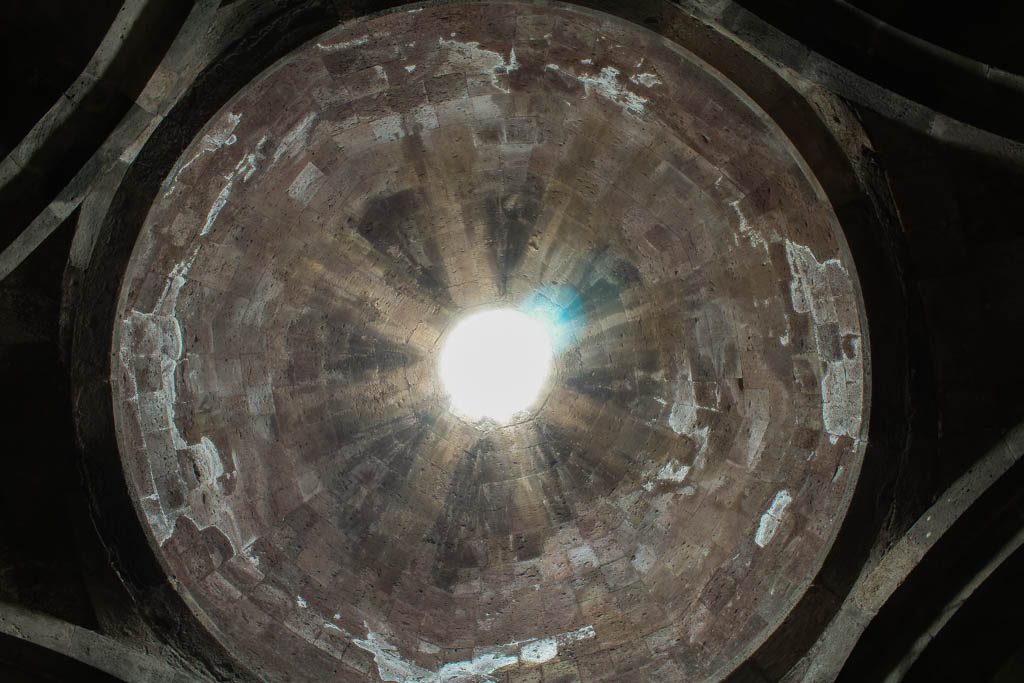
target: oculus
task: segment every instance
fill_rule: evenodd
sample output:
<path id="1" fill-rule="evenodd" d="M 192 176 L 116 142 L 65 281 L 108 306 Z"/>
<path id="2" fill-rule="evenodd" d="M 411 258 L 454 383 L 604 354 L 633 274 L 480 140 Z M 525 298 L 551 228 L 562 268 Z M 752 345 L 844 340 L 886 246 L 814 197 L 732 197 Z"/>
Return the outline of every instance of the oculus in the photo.
<path id="1" fill-rule="evenodd" d="M 545 325 L 524 313 L 513 309 L 491 309 L 471 314 L 457 322 L 445 339 L 439 360 L 440 377 L 451 402 L 450 407 L 454 413 L 468 420 L 491 419 L 503 424 L 533 406 L 549 374 L 552 362 L 552 347 Z"/>

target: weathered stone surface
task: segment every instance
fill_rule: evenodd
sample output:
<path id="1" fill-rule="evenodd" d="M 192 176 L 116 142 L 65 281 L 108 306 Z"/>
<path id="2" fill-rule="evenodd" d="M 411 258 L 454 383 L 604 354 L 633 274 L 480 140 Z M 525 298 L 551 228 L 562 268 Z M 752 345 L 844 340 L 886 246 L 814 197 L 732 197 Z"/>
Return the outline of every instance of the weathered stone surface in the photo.
<path id="1" fill-rule="evenodd" d="M 170 570 L 234 652 L 277 680 L 470 680 L 472 675 L 513 680 L 676 680 L 705 677 L 739 655 L 783 617 L 819 566 L 855 481 L 865 432 L 865 334 L 859 290 L 835 216 L 785 138 L 726 81 L 663 39 L 594 12 L 519 4 L 473 4 L 400 12 L 327 33 L 253 82 L 211 122 L 180 159 L 150 211 L 123 283 L 112 375 L 123 458 L 140 513 Z M 463 311 L 486 305 L 521 306 L 542 296 L 571 320 L 544 401 L 514 425 L 469 424 L 449 413 L 435 368 L 441 338 Z"/>

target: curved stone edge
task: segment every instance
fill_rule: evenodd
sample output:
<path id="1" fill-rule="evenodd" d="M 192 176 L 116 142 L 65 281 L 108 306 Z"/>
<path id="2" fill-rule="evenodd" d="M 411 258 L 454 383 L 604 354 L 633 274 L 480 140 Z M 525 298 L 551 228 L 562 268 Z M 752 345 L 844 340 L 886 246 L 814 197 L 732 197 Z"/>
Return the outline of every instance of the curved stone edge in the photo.
<path id="1" fill-rule="evenodd" d="M 986 583 L 1024 544 L 1024 529 L 1021 529 L 1002 546 L 989 560 L 961 589 L 951 600 L 946 603 L 938 616 L 930 622 L 926 629 L 912 644 L 908 651 L 886 676 L 884 683 L 897 683 L 903 679 L 914 664 L 926 650 L 935 638 L 957 614 L 974 593 Z"/>
<path id="2" fill-rule="evenodd" d="M 0 603 L 0 633 L 43 647 L 50 651 L 70 658 L 96 670 L 104 672 L 121 680 L 142 683 L 184 683 L 195 680 L 193 675 L 158 658 L 128 647 L 121 642 L 63 620 L 10 604 Z"/>
<path id="3" fill-rule="evenodd" d="M 1020 423 L 1000 440 L 984 457 L 953 483 L 878 562 L 865 568 L 835 616 L 810 650 L 782 681 L 786 683 L 813 683 L 835 680 L 863 632 L 886 603 L 906 580 L 928 552 L 953 528 L 966 511 L 1024 455 L 1024 423 Z M 962 590 L 946 610 L 942 613 L 891 673 L 887 680 L 898 680 L 945 622 L 951 618 L 960 604 L 957 600 L 969 595 L 999 565 L 1001 558 L 1007 557 L 1024 542 L 1024 532 L 1018 532 Z"/>
<path id="4" fill-rule="evenodd" d="M 125 0 L 96 51 L 81 73 L 13 150 L 0 163 L 0 206 L 4 206 L 8 221 L 0 234 L 6 253 L 0 274 L 4 275 L 37 245 L 76 208 L 92 179 L 113 162 L 123 137 L 136 135 L 150 115 L 157 114 L 163 93 L 153 91 L 153 74 L 162 75 L 157 66 L 190 14 L 198 11 L 191 4 L 164 0 Z M 112 144 L 101 144 L 112 138 L 117 141 Z"/>
<path id="5" fill-rule="evenodd" d="M 0 190 L 5 189 L 18 173 L 30 166 L 32 158 L 44 148 L 47 141 L 81 109 L 83 96 L 108 74 L 113 63 L 125 48 L 124 34 L 129 33 L 149 4 L 154 4 L 159 0 L 124 0 L 116 16 L 90 60 L 73 83 L 0 163 Z"/>
<path id="6" fill-rule="evenodd" d="M 0 252 L 0 281 L 8 276 L 93 193 L 94 188 L 112 174 L 123 174 L 156 129 L 187 92 L 200 71 L 210 66 L 226 47 L 241 40 L 248 30 L 257 28 L 271 16 L 306 7 L 331 12 L 335 5 L 327 0 L 293 3 L 283 9 L 269 0 L 260 0 L 223 7 L 220 0 L 198 0 L 179 26 L 168 48 L 125 114 L 104 139 L 95 141 L 95 151 L 40 212 Z M 113 87 L 106 80 L 116 81 L 115 63 L 132 60 L 135 48 L 129 44 L 132 30 L 148 21 L 147 16 L 158 12 L 165 5 L 186 5 L 164 0 L 126 0 L 95 54 L 78 79 L 0 164 L 0 203 L 19 200 L 25 190 L 43 184 L 43 175 L 50 165 L 63 162 L 60 152 L 71 136 L 76 144 L 89 144 L 74 134 L 89 126 L 93 117 L 83 102 L 96 89 Z M 72 257 L 80 267 L 91 244 L 77 236 Z M 340 7 L 335 15 L 336 23 L 345 16 Z"/>
<path id="7" fill-rule="evenodd" d="M 1024 142 L 955 118 L 885 87 L 821 54 L 806 47 L 797 39 L 788 35 L 733 0 L 674 0 L 685 10 L 708 21 L 713 21 L 763 52 L 785 67 L 807 75 L 821 86 L 851 101 L 868 108 L 941 142 L 1016 164 L 1024 163 Z M 882 32 L 896 50 L 903 49 L 917 56 L 939 73 L 946 67 L 981 80 L 987 85 L 996 85 L 1019 97 L 1024 97 L 1024 79 L 947 51 L 881 22 L 839 0 L 830 3 L 855 18 L 861 14 L 867 30 Z"/>

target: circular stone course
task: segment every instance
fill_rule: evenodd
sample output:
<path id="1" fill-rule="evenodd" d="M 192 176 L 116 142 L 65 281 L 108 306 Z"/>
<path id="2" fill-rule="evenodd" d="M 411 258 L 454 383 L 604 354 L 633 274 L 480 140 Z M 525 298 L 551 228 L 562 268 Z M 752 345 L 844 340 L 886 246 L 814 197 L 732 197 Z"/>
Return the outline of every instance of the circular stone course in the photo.
<path id="1" fill-rule="evenodd" d="M 144 224 L 123 281 L 114 336 L 113 397 L 126 480 L 159 559 L 204 626 L 259 677 L 277 681 L 470 681 L 543 680 L 678 681 L 721 677 L 781 622 L 822 563 L 853 491 L 866 435 L 866 331 L 856 274 L 835 216 L 810 172 L 772 122 L 715 70 L 655 34 L 603 14 L 562 5 L 475 3 L 405 10 L 330 31 L 279 62 L 239 93 L 192 142 L 167 178 Z M 460 405 L 442 377 L 444 343 L 472 313 L 504 309 L 543 328 L 550 366 L 534 398 L 510 410 Z"/>

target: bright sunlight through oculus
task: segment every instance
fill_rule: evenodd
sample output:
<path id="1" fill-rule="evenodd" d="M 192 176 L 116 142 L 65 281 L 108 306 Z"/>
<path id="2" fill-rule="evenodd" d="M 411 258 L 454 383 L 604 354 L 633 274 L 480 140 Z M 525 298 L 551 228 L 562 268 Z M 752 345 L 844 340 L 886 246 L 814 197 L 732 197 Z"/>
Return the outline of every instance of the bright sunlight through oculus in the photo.
<path id="1" fill-rule="evenodd" d="M 552 347 L 545 326 L 522 312 L 510 309 L 494 309 L 473 314 L 459 321 L 449 334 L 440 355 L 440 378 L 451 400 L 451 408 L 456 413 L 470 420 L 489 418 L 504 423 L 534 403 L 548 375 L 552 361 Z"/>

